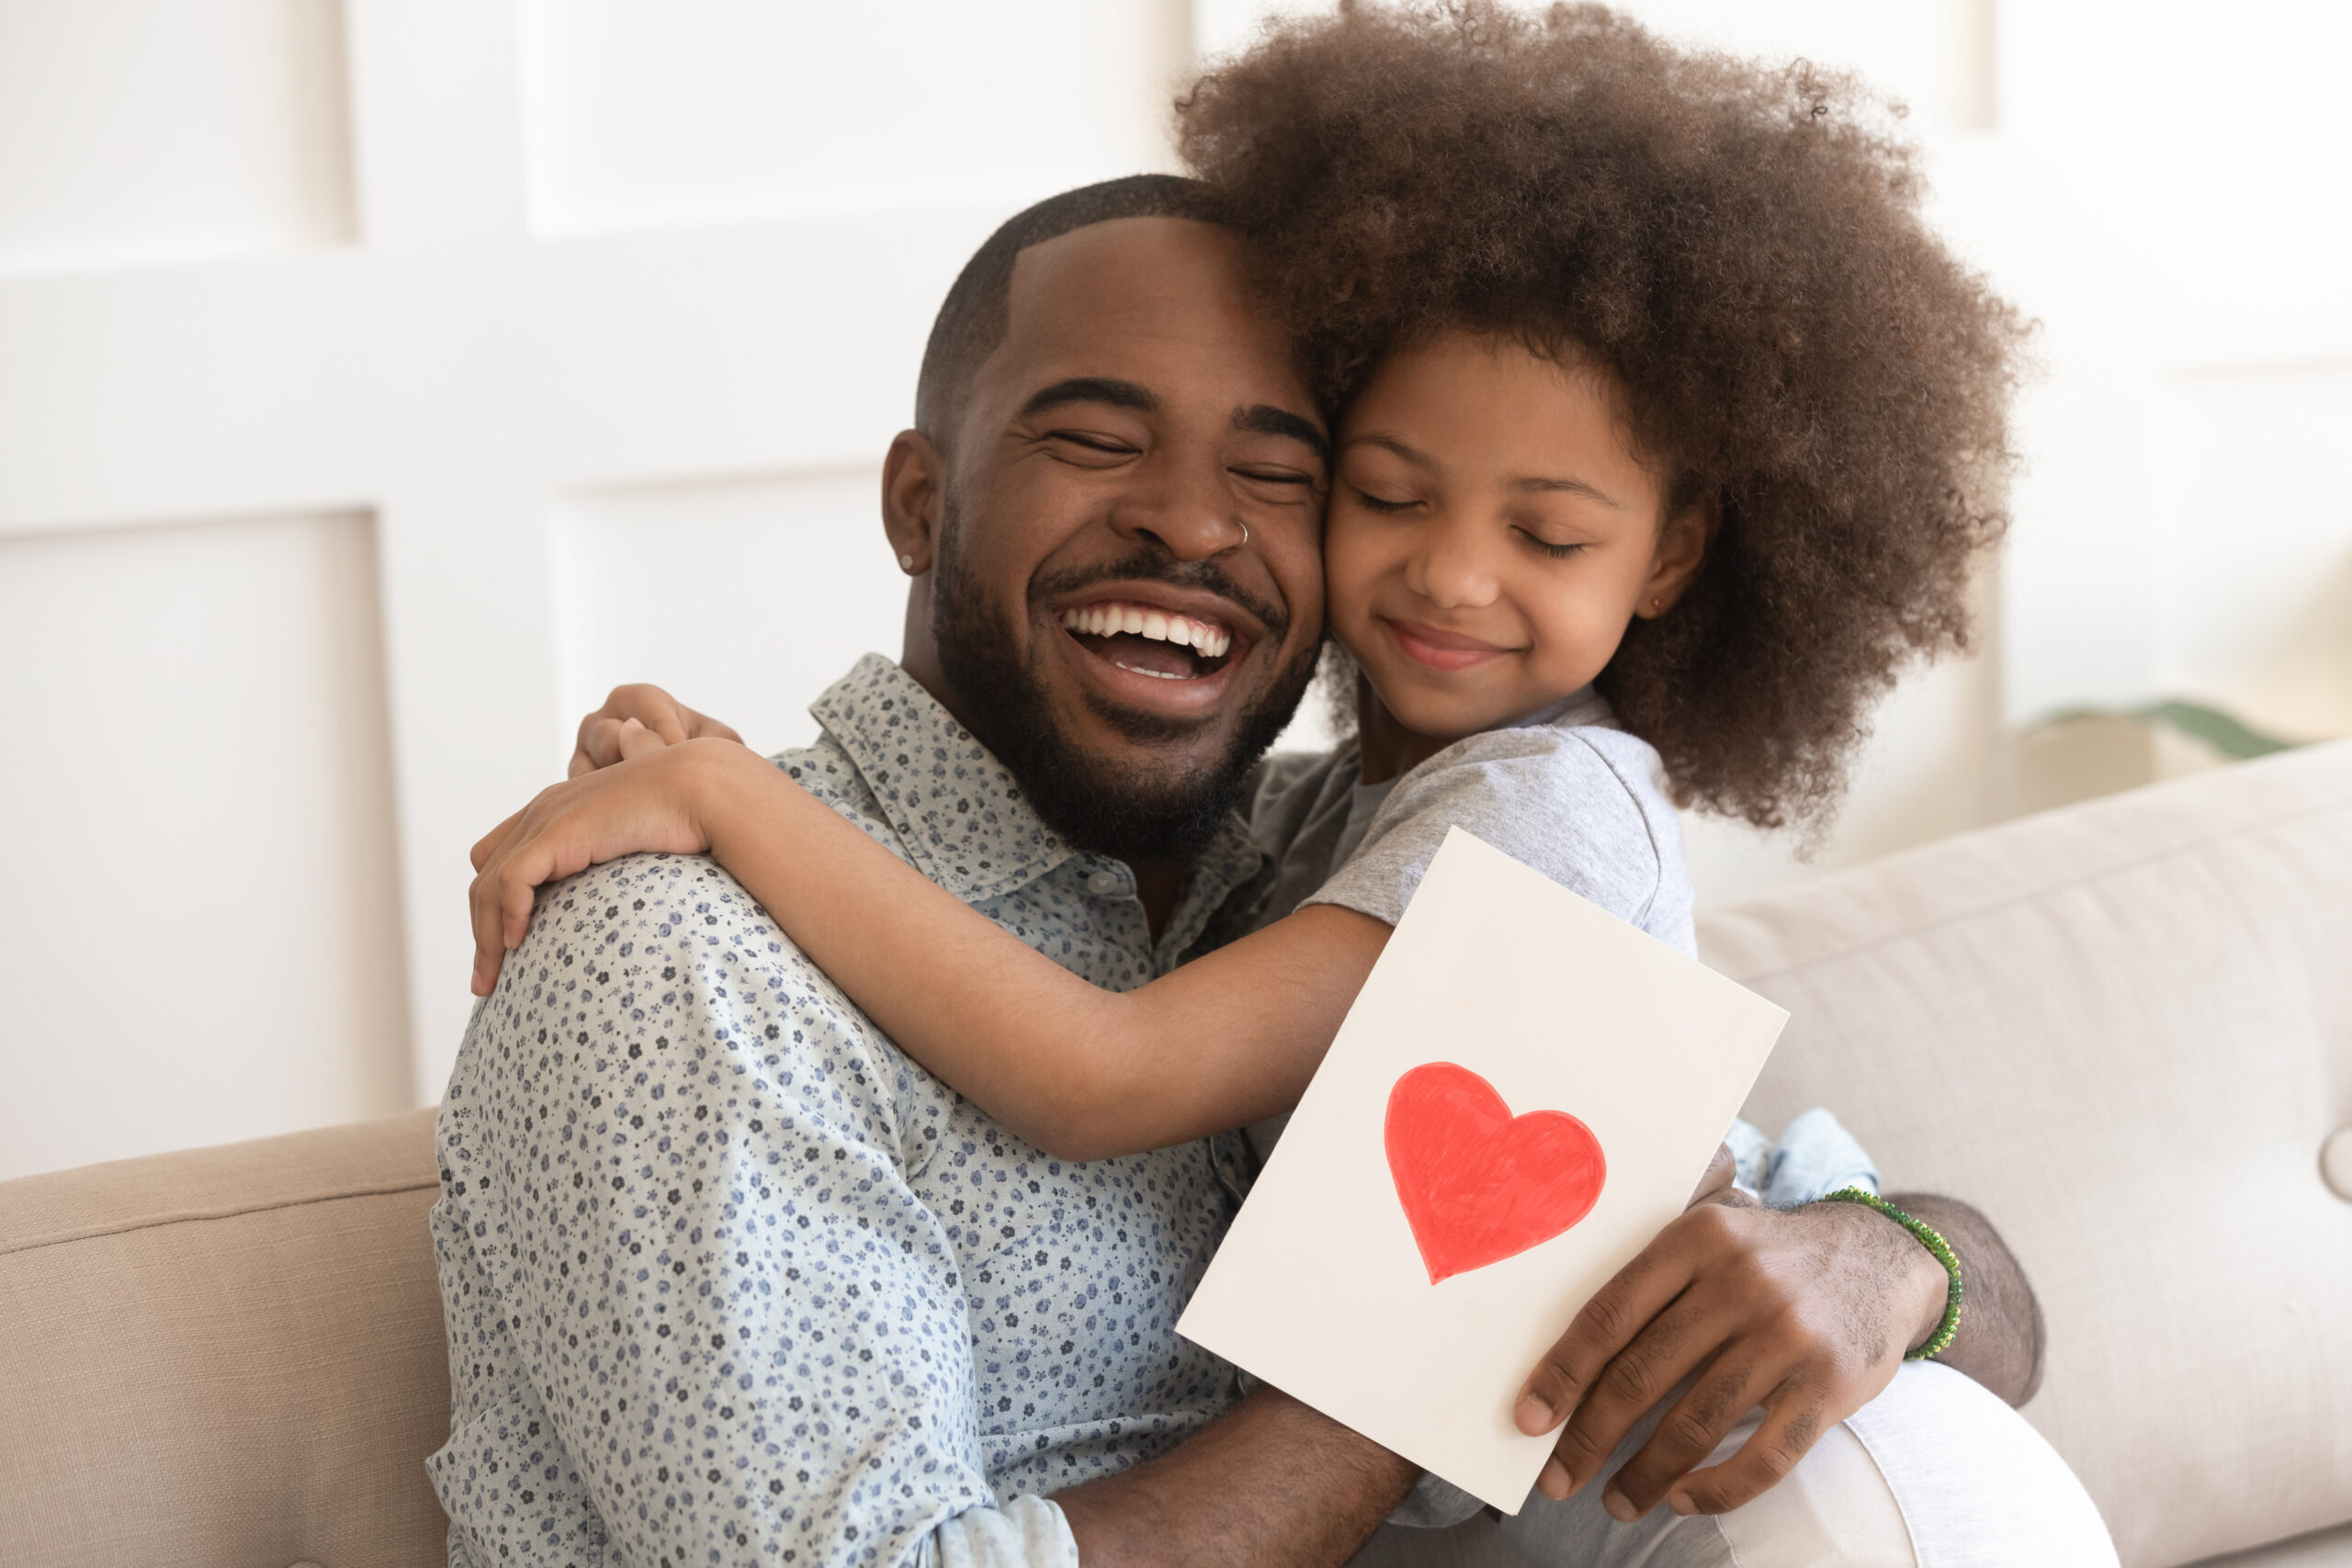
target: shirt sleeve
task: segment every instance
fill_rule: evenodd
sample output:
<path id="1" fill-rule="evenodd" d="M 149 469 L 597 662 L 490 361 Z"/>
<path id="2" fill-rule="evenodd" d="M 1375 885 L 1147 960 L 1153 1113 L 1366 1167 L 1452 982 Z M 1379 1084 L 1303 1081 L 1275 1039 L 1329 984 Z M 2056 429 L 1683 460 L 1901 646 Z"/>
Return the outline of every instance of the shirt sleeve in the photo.
<path id="1" fill-rule="evenodd" d="M 1023 1496 L 1014 1499 L 1002 1509 L 974 1508 L 945 1521 L 924 1541 L 919 1568 L 1080 1568 L 1077 1546 L 1061 1508 L 1048 1498 Z"/>
<path id="2" fill-rule="evenodd" d="M 483 1067 L 450 1102 L 462 1179 L 477 1181 L 475 1243 L 506 1319 L 496 1326 L 570 1465 L 539 1486 L 579 1485 L 605 1529 L 613 1561 L 637 1565 L 1074 1562 L 1058 1508 L 997 1507 L 976 1440 L 975 1378 L 961 1279 L 942 1224 L 909 1188 L 932 1101 L 899 1058 L 729 879 L 707 862 L 633 862 L 645 877 L 603 870 L 553 890 L 469 1043 Z M 481 1563 L 502 1561 L 514 1484 L 500 1474 L 450 1510 Z M 512 1472 L 531 1461 L 510 1444 L 499 1452 Z M 663 865 L 693 868 L 685 888 Z"/>
<path id="3" fill-rule="evenodd" d="M 1694 949 L 1679 829 L 1655 773 L 1655 753 L 1635 738 L 1610 729 L 1531 726 L 1484 732 L 1451 746 L 1402 777 L 1382 806 L 1355 854 L 1305 902 L 1340 904 L 1392 924 L 1398 920 L 1450 828 L 1456 825 L 1592 902 L 1689 953 Z"/>

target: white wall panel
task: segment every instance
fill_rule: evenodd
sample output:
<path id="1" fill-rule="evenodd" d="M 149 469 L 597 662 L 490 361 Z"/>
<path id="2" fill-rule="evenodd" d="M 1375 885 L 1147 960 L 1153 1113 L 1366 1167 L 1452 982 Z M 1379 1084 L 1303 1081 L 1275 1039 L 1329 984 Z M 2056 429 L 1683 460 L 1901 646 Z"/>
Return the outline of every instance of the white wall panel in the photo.
<path id="1" fill-rule="evenodd" d="M 879 468 L 587 494 L 567 499 L 555 524 L 567 722 L 599 704 L 611 686 L 636 680 L 662 685 L 695 708 L 728 721 L 763 753 L 809 742 L 816 731 L 806 706 L 867 650 L 898 657 L 907 582 L 894 562 L 879 517 Z M 559 762 L 572 744 L 568 727 L 556 748 Z"/>
<path id="2" fill-rule="evenodd" d="M 778 6 L 755 0 L 526 0 L 523 10 L 534 216 L 546 230 L 569 231 L 941 204 L 997 196 L 1015 204 L 1092 179 L 1167 166 L 1166 130 L 1175 76 L 1188 61 L 1187 15 L 1179 0 L 1022 0 L 980 6 L 963 0 L 900 0 L 888 7 Z"/>
<path id="3" fill-rule="evenodd" d="M 372 530 L 364 515 L 331 515 L 193 524 L 0 540 L 0 668 L 9 671 L 13 719 L 0 746 L 0 819 L 11 823 L 10 896 L 0 907 L 0 1176 L 353 1120 L 412 1103 Z"/>
<path id="4" fill-rule="evenodd" d="M 2352 735 L 2352 493 L 2344 483 L 2345 458 L 2352 450 L 2352 360 L 2332 367 L 2180 377 L 2166 388 L 2163 403 L 2164 501 L 2159 596 L 2160 671 L 2166 688 L 2219 701 L 2291 737 Z"/>
<path id="5" fill-rule="evenodd" d="M 0 275 L 85 265 L 176 262 L 347 239 L 351 208 L 341 20 L 335 0 L 11 0 L 0 5 Z"/>

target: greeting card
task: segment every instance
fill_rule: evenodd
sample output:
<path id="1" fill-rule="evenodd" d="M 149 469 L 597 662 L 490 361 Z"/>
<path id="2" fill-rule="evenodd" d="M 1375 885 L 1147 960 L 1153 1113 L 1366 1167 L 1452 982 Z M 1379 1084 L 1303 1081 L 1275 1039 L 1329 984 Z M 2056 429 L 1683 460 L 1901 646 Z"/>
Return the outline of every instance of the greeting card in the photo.
<path id="1" fill-rule="evenodd" d="M 1456 828 L 1449 833 L 1177 1327 L 1181 1334 L 1509 1513 L 1521 1506 L 1554 1441 L 1519 1433 L 1511 1414 L 1524 1379 L 1591 1294 L 1681 1211 L 1786 1021 L 1785 1012 Z"/>

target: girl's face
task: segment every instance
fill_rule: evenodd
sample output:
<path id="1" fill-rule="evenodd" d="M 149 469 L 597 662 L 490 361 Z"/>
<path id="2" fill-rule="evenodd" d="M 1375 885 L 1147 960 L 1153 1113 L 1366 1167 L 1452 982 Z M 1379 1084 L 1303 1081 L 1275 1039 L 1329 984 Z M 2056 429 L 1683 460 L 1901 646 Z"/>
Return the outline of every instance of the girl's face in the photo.
<path id="1" fill-rule="evenodd" d="M 1664 521 L 1661 482 L 1627 444 L 1616 383 L 1602 371 L 1546 361 L 1510 342 L 1453 331 L 1389 358 L 1353 405 L 1341 430 L 1324 543 L 1330 626 L 1359 662 L 1378 697 L 1406 728 L 1444 742 L 1522 717 L 1589 684 L 1612 656 L 1632 616 L 1662 614 L 1694 576 L 1708 538 L 1703 511 Z"/>

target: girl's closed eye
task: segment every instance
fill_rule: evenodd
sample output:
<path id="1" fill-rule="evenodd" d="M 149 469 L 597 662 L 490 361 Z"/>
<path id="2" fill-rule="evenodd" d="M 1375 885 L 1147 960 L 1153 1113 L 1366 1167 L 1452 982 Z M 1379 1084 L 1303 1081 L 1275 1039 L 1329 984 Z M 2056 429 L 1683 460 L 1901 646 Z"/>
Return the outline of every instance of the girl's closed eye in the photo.
<path id="1" fill-rule="evenodd" d="M 1521 537 L 1540 553 L 1555 559 L 1565 559 L 1589 549 L 1590 541 L 1582 540 L 1555 540 L 1531 528 L 1521 526 L 1515 530 Z"/>

